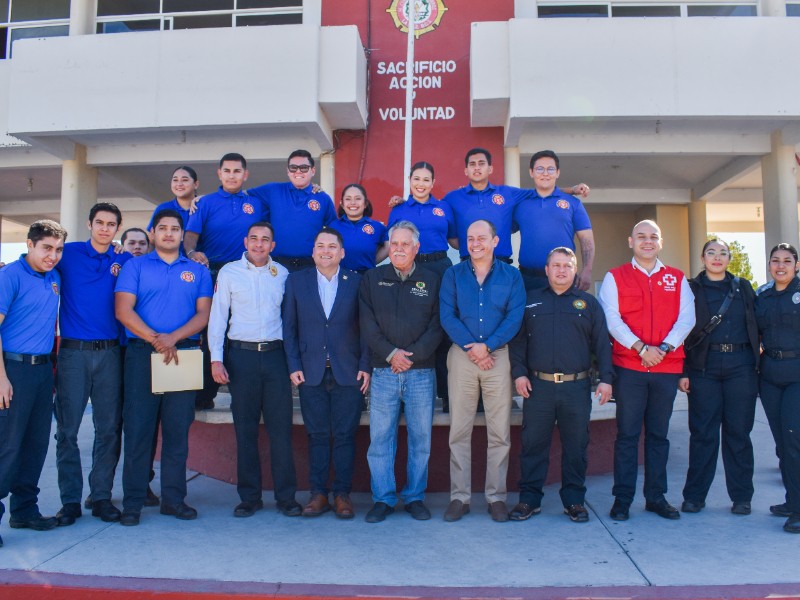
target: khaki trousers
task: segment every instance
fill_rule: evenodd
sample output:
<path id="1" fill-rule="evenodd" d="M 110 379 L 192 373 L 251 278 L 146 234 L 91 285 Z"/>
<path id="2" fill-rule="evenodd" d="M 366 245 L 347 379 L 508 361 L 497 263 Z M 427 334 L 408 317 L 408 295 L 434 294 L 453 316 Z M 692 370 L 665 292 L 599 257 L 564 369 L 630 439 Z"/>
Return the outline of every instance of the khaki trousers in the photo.
<path id="1" fill-rule="evenodd" d="M 471 496 L 471 436 L 479 399 L 482 392 L 488 439 L 485 495 L 488 502 L 507 501 L 507 476 L 510 445 L 510 414 L 512 402 L 512 388 L 509 356 L 507 346 L 493 352 L 496 360 L 495 365 L 491 370 L 483 371 L 470 361 L 466 353 L 458 345 L 452 345 L 448 353 L 448 379 L 451 423 L 449 441 L 451 454 L 450 461 L 451 499 L 469 503 Z"/>

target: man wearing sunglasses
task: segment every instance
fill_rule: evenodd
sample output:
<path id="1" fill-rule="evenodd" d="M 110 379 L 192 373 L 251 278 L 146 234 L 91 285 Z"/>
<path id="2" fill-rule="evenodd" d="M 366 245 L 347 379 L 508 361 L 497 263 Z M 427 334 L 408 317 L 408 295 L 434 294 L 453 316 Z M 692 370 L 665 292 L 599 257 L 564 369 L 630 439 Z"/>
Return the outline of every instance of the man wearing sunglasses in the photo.
<path id="1" fill-rule="evenodd" d="M 323 191 L 314 192 L 311 181 L 316 172 L 314 160 L 309 151 L 300 149 L 290 153 L 287 163 L 288 182 L 270 183 L 248 190 L 248 194 L 261 201 L 265 212 L 264 218 L 270 222 L 275 230 L 275 249 L 272 256 L 274 261 L 286 267 L 289 273 L 315 266 L 311 257 L 316 234 L 337 218 L 333 202 L 329 195 Z"/>
<path id="2" fill-rule="evenodd" d="M 535 191 L 516 206 L 513 217 L 515 230 L 519 230 L 521 235 L 519 263 L 526 290 L 543 289 L 548 285 L 545 267 L 548 254 L 555 247 L 566 247 L 574 251 L 576 234 L 581 247 L 582 267 L 575 279 L 575 285 L 586 292 L 590 286 L 595 247 L 591 223 L 583 205 L 578 199 L 555 186 L 560 175 L 559 159 L 554 151 L 544 150 L 534 154 L 531 159 L 529 172 L 534 183 Z"/>

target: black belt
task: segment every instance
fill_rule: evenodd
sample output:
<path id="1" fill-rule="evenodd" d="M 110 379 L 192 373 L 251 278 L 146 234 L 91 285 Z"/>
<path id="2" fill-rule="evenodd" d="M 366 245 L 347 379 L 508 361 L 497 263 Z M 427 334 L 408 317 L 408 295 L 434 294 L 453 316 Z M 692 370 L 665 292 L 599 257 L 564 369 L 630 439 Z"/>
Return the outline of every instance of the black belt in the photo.
<path id="1" fill-rule="evenodd" d="M 229 348 L 261 352 L 267 352 L 282 348 L 283 344 L 282 340 L 276 340 L 261 342 L 249 342 L 230 339 L 228 341 Z"/>
<path id="2" fill-rule="evenodd" d="M 41 355 L 24 354 L 9 352 L 3 352 L 4 358 L 11 361 L 27 363 L 33 365 L 39 365 L 49 363 L 51 358 L 50 354 L 39 354 Z"/>
<path id="3" fill-rule="evenodd" d="M 709 350 L 715 352 L 726 353 L 731 353 L 740 351 L 751 348 L 750 344 L 709 344 Z"/>
<path id="4" fill-rule="evenodd" d="M 509 257 L 494 256 L 496 257 L 493 257 L 497 260 L 498 260 L 507 264 L 513 264 L 513 259 Z M 469 259 L 469 255 L 465 255 L 460 257 L 460 261 L 463 262 Z"/>
<path id="5" fill-rule="evenodd" d="M 68 338 L 61 338 L 59 347 L 67 349 L 88 350 L 103 350 L 115 347 L 119 345 L 119 339 L 95 340 L 80 340 Z"/>
<path id="6" fill-rule="evenodd" d="M 447 251 L 439 251 L 441 252 L 436 252 L 424 254 L 418 254 L 415 259 L 418 263 L 424 263 L 433 262 L 447 258 Z"/>
<path id="7" fill-rule="evenodd" d="M 764 353 L 771 358 L 777 360 L 787 359 L 792 358 L 796 358 L 800 357 L 800 352 L 796 351 L 778 350 L 769 350 L 765 349 Z"/>
<path id="8" fill-rule="evenodd" d="M 537 379 L 559 383 L 576 381 L 588 378 L 590 373 L 588 370 L 573 374 L 557 373 L 547 373 L 535 371 L 532 373 Z"/>
<path id="9" fill-rule="evenodd" d="M 200 345 L 200 340 L 184 339 L 176 343 L 175 347 L 181 349 L 194 348 L 198 348 Z M 151 344 L 145 340 L 140 338 L 129 338 L 128 345 L 135 346 L 151 346 Z"/>
<path id="10" fill-rule="evenodd" d="M 519 266 L 519 271 L 523 274 L 531 276 L 540 277 L 546 278 L 547 276 L 545 269 L 538 269 Z"/>
<path id="11" fill-rule="evenodd" d="M 310 257 L 299 257 L 277 256 L 273 256 L 272 260 L 284 266 L 301 267 L 305 267 L 314 265 L 313 259 Z"/>

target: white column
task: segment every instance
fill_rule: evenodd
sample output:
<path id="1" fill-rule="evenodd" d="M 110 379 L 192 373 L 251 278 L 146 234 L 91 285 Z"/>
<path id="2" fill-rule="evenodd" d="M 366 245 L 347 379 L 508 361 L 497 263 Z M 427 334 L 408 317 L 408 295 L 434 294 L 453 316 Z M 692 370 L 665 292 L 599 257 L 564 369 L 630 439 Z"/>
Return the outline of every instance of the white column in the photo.
<path id="1" fill-rule="evenodd" d="M 691 202 L 688 209 L 689 231 L 689 255 L 691 275 L 696 276 L 702 268 L 701 265 L 701 254 L 708 235 L 707 228 L 706 200 L 696 200 Z"/>
<path id="2" fill-rule="evenodd" d="M 86 165 L 86 147 L 76 144 L 75 155 L 74 159 L 62 162 L 61 210 L 61 223 L 67 230 L 70 241 L 84 240 L 87 236 L 86 224 L 90 208 L 97 202 L 97 169 Z"/>
<path id="3" fill-rule="evenodd" d="M 767 254 L 777 243 L 786 242 L 798 247 L 798 197 L 796 173 L 797 165 L 794 145 L 783 145 L 781 131 L 774 131 L 771 136 L 771 153 L 762 158 L 762 177 L 765 243 Z"/>
<path id="4" fill-rule="evenodd" d="M 779 17 L 786 17 L 786 0 L 761 0 L 760 12 L 760 16 Z"/>
<path id="5" fill-rule="evenodd" d="M 95 33 L 97 9 L 97 0 L 72 0 L 70 7 L 70 35 L 91 35 Z"/>
<path id="6" fill-rule="evenodd" d="M 333 198 L 336 192 L 335 187 L 335 161 L 333 153 L 326 153 L 321 155 L 319 162 L 319 166 L 318 171 L 320 179 L 320 187 Z"/>
<path id="7" fill-rule="evenodd" d="M 504 150 L 504 179 L 503 183 L 510 186 L 521 187 L 520 152 L 518 147 L 506 147 Z M 521 238 L 519 232 L 517 232 L 511 235 L 512 257 L 517 265 Z"/>

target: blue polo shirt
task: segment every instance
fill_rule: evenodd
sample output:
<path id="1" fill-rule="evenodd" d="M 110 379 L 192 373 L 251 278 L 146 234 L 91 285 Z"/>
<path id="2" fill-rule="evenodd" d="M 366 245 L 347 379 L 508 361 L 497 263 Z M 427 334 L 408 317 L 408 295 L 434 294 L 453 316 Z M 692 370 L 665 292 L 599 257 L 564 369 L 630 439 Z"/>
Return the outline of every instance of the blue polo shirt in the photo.
<path id="1" fill-rule="evenodd" d="M 477 342 L 484 343 L 493 351 L 507 344 L 519 332 L 525 308 L 526 295 L 521 274 L 516 268 L 499 260 L 495 260 L 489 273 L 482 284 L 478 283 L 470 260 L 466 260 L 445 271 L 440 290 L 440 319 L 442 326 L 450 338 L 464 350 L 467 344 Z"/>
<path id="2" fill-rule="evenodd" d="M 477 190 L 470 184 L 464 187 L 451 191 L 444 197 L 443 201 L 449 204 L 453 211 L 459 242 L 459 252 L 462 258 L 468 257 L 467 242 L 467 231 L 470 225 L 478 220 L 487 220 L 494 224 L 500 241 L 495 249 L 495 255 L 499 257 L 508 258 L 512 256 L 511 236 L 512 230 L 512 218 L 514 209 L 525 197 L 530 191 L 504 185 L 497 186 L 489 183 L 485 189 Z"/>
<path id="3" fill-rule="evenodd" d="M 182 255 L 170 265 L 162 260 L 155 250 L 148 254 L 132 258 L 123 268 L 118 279 L 115 291 L 131 293 L 136 296 L 135 311 L 144 322 L 156 332 L 169 333 L 184 325 L 196 314 L 196 302 L 198 298 L 213 297 L 213 288 L 210 273 L 206 267 L 189 259 Z M 138 337 L 126 328 L 128 338 Z M 199 339 L 199 333 L 190 338 Z"/>
<path id="4" fill-rule="evenodd" d="M 583 205 L 577 198 L 565 193 L 556 187 L 551 195 L 543 198 L 535 190 L 527 190 L 529 194 L 527 198 L 518 204 L 514 212 L 514 227 L 519 229 L 521 236 L 519 259 L 520 266 L 532 269 L 544 269 L 548 253 L 554 248 L 562 246 L 575 250 L 574 236 L 577 231 L 591 229 L 591 223 Z"/>
<path id="5" fill-rule="evenodd" d="M 311 184 L 302 189 L 298 189 L 290 182 L 270 183 L 248 190 L 248 194 L 262 201 L 266 217 L 274 228 L 276 245 L 272 253 L 273 256 L 298 258 L 307 258 L 312 256 L 315 235 L 324 227 L 337 219 L 332 199 L 324 192 L 313 193 Z"/>
<path id="6" fill-rule="evenodd" d="M 6 316 L 0 328 L 3 351 L 24 354 L 49 354 L 53 349 L 61 283 L 61 277 L 55 269 L 46 273 L 38 273 L 29 266 L 23 253 L 18 261 L 13 262 L 0 269 L 0 313 Z"/>
<path id="7" fill-rule="evenodd" d="M 239 260 L 244 250 L 244 240 L 251 225 L 265 219 L 261 203 L 242 191 L 235 194 L 226 193 L 220 186 L 217 192 L 204 196 L 198 204 L 197 210 L 189 218 L 185 230 L 200 234 L 199 242 L 206 256 L 211 263 L 223 263 Z"/>
<path id="8" fill-rule="evenodd" d="M 62 285 L 60 315 L 60 332 L 62 337 L 83 340 L 104 340 L 119 339 L 120 327 L 115 315 L 114 291 L 118 276 L 123 265 L 133 256 L 129 253 L 115 254 L 113 246 L 103 253 L 96 252 L 90 241 L 65 243 L 62 257 L 56 268 L 61 275 Z"/>
<path id="9" fill-rule="evenodd" d="M 450 205 L 431 196 L 427 202 L 421 204 L 410 195 L 406 202 L 396 206 L 391 210 L 387 225 L 389 229 L 397 222 L 405 220 L 412 222 L 420 231 L 420 254 L 427 254 L 436 252 L 447 251 L 449 247 L 448 240 L 456 237 L 456 228 L 452 210 Z"/>
<path id="10" fill-rule="evenodd" d="M 152 229 L 154 217 L 159 213 L 165 210 L 175 210 L 182 216 L 184 229 L 188 227 L 188 222 L 190 217 L 189 210 L 182 207 L 175 197 L 172 200 L 159 204 L 154 210 L 150 220 L 146 229 L 149 231 Z"/>
<path id="11" fill-rule="evenodd" d="M 341 263 L 343 267 L 356 272 L 375 267 L 375 260 L 377 249 L 385 242 L 387 229 L 381 222 L 365 217 L 356 222 L 352 221 L 345 215 L 329 224 L 329 227 L 340 232 L 343 238 L 345 252 L 345 256 Z"/>

